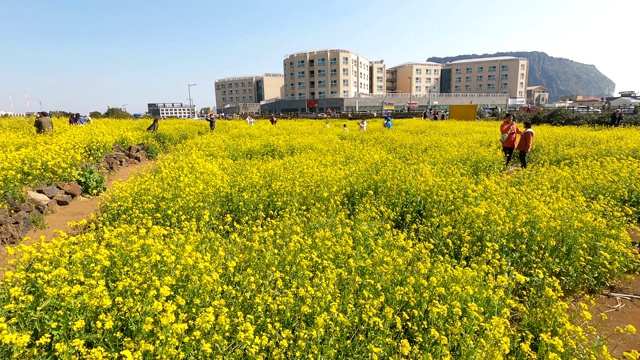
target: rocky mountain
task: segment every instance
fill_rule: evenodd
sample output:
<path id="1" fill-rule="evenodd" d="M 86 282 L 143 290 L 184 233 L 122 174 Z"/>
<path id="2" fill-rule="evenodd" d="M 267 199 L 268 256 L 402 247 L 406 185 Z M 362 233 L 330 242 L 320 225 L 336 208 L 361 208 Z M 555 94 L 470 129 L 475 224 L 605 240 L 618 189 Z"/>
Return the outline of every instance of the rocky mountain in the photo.
<path id="1" fill-rule="evenodd" d="M 615 88 L 615 83 L 603 74 L 593 65 L 584 64 L 572 60 L 550 56 L 543 52 L 535 51 L 531 52 L 500 52 L 492 54 L 476 54 L 445 57 L 430 57 L 427 61 L 443 63 L 466 59 L 506 56 L 523 57 L 529 59 L 529 86 L 541 85 L 547 88 L 549 92 L 550 102 L 557 101 L 562 96 L 578 95 L 600 97 L 613 96 Z"/>

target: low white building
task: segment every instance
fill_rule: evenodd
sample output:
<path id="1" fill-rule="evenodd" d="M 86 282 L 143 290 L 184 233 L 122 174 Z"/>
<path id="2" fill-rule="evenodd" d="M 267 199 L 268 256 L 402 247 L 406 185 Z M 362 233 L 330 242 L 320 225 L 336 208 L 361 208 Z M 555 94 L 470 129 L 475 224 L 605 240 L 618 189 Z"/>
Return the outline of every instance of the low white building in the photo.
<path id="1" fill-rule="evenodd" d="M 188 104 L 178 103 L 148 103 L 148 112 L 151 116 L 158 117 L 163 119 L 170 118 L 185 118 L 192 119 L 196 117 L 195 105 L 189 106 Z"/>

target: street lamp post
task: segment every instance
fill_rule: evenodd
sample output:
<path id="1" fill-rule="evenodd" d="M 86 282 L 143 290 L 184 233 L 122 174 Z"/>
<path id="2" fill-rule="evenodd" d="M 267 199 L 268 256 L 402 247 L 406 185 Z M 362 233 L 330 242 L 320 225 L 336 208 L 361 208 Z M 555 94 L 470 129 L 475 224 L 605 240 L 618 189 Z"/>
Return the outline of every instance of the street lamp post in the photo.
<path id="1" fill-rule="evenodd" d="M 192 86 L 196 86 L 198 84 L 188 84 L 189 101 L 189 105 L 190 111 L 191 112 L 193 108 L 192 97 L 191 99 L 190 89 Z M 189 114 L 191 115 L 191 117 L 195 116 L 195 110 L 193 114 Z"/>
<path id="2" fill-rule="evenodd" d="M 408 105 L 408 109 L 409 113 L 411 111 L 412 99 L 412 78 L 411 76 L 407 77 L 409 78 L 410 98 L 410 100 Z"/>

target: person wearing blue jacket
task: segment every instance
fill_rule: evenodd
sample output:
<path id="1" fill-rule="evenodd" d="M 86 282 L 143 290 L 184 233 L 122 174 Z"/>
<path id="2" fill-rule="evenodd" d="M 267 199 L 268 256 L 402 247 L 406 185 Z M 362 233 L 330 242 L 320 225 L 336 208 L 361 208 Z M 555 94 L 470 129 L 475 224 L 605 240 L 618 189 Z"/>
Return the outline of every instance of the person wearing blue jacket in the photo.
<path id="1" fill-rule="evenodd" d="M 385 120 L 383 124 L 384 127 L 390 130 L 392 129 L 392 124 L 391 117 L 392 116 L 388 115 Z"/>

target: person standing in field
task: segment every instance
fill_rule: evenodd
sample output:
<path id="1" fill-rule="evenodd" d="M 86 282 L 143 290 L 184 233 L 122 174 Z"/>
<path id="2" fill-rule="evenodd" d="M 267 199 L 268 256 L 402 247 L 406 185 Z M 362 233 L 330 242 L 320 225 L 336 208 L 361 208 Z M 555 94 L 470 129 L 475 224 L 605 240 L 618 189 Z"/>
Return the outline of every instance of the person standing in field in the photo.
<path id="1" fill-rule="evenodd" d="M 277 123 L 277 119 L 275 115 L 274 114 L 271 118 L 270 123 L 271 121 L 271 124 L 275 126 Z"/>
<path id="2" fill-rule="evenodd" d="M 37 113 L 36 114 L 36 118 L 34 124 L 35 129 L 36 127 L 36 132 L 39 134 L 49 133 L 53 131 L 53 124 L 51 119 L 46 112 L 39 112 Z"/>
<path id="3" fill-rule="evenodd" d="M 210 131 L 214 131 L 215 129 L 216 122 L 216 118 L 214 114 L 210 113 L 210 115 L 209 113 L 205 119 L 205 120 L 209 122 L 210 130 Z"/>
<path id="4" fill-rule="evenodd" d="M 383 124 L 384 128 L 386 128 L 390 130 L 392 129 L 392 124 L 391 117 L 389 114 L 385 119 L 384 123 Z"/>
<path id="5" fill-rule="evenodd" d="M 367 123 L 366 119 L 362 119 L 358 124 L 361 131 L 365 131 L 366 132 Z"/>
<path id="6" fill-rule="evenodd" d="M 610 125 L 613 126 L 618 127 L 620 124 L 623 118 L 623 115 L 620 109 L 616 109 L 616 110 L 611 116 Z"/>
<path id="7" fill-rule="evenodd" d="M 146 130 L 152 132 L 156 132 L 158 128 L 159 124 L 159 119 L 155 117 L 152 123 Z"/>
<path id="8" fill-rule="evenodd" d="M 526 120 L 528 121 L 524 121 L 524 125 L 525 131 L 520 135 L 520 140 L 517 146 L 517 150 L 519 151 L 519 159 L 521 163 L 522 168 L 526 169 L 528 161 L 528 154 L 532 147 L 532 141 L 535 134 L 533 130 L 532 131 L 532 126 L 531 121 Z"/>
<path id="9" fill-rule="evenodd" d="M 513 154 L 515 148 L 517 144 L 517 134 L 521 134 L 523 132 L 517 127 L 515 118 L 511 113 L 507 113 L 503 122 L 500 127 L 501 136 L 500 140 L 501 140 L 503 149 L 503 153 L 506 159 L 506 166 L 508 166 L 511 161 Z"/>
<path id="10" fill-rule="evenodd" d="M 246 119 L 248 125 L 254 125 L 254 120 L 250 113 Z"/>

